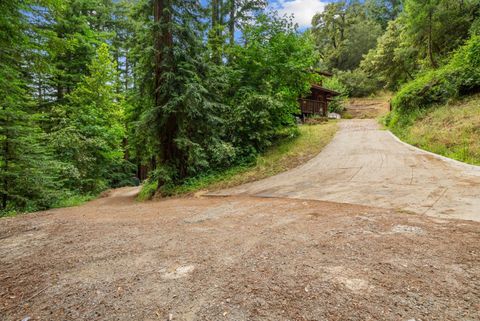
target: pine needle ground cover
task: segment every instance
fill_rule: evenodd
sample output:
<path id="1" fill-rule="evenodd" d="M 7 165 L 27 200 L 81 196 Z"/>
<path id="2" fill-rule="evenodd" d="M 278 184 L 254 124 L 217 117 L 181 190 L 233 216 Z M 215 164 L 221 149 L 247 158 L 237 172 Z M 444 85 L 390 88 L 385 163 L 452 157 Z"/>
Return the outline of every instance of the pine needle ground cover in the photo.
<path id="1" fill-rule="evenodd" d="M 194 193 L 201 190 L 217 190 L 231 187 L 266 178 L 299 166 L 315 156 L 331 141 L 338 128 L 338 123 L 334 121 L 330 121 L 326 123 L 313 125 L 304 125 L 299 127 L 299 134 L 295 137 L 279 141 L 267 151 L 257 157 L 254 163 L 236 166 L 225 171 L 207 174 L 187 180 L 184 184 L 170 188 L 165 193 L 170 196 Z M 151 198 L 154 194 L 157 188 L 157 182 L 144 184 L 138 199 L 143 200 Z"/>

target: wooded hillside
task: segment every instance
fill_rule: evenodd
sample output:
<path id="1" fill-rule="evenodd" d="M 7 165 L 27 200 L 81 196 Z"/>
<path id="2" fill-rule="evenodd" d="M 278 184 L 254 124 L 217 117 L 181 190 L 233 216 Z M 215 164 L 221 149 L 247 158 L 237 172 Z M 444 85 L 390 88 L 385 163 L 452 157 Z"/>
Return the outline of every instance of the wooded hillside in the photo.
<path id="1" fill-rule="evenodd" d="M 480 85 L 478 54 L 480 23 L 480 0 L 444 1 L 393 0 L 339 1 L 327 5 L 324 11 L 314 15 L 311 28 L 299 31 L 291 16 L 281 16 L 270 9 L 265 0 L 214 0 L 204 3 L 192 0 L 39 0 L 10 0 L 0 2 L 0 214 L 30 211 L 71 204 L 93 197 L 108 188 L 136 184 L 145 179 L 156 184 L 159 195 L 168 187 L 179 185 L 191 178 L 228 169 L 235 165 L 247 164 L 279 138 L 292 137 L 297 134 L 298 99 L 308 93 L 311 84 L 322 80 L 320 75 L 313 71 L 326 70 L 333 72 L 336 77 L 324 81 L 325 86 L 352 96 L 365 96 L 382 89 L 399 91 L 393 102 L 395 111 L 387 121 L 398 119 L 406 109 L 423 107 L 477 91 Z M 336 102 L 331 107 L 340 112 L 342 105 Z"/>

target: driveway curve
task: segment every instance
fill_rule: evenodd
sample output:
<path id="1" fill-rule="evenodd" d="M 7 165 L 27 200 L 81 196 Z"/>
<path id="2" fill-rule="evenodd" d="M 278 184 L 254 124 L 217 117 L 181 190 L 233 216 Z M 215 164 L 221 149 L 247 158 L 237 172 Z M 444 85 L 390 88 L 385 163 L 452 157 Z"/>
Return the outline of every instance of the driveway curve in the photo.
<path id="1" fill-rule="evenodd" d="M 375 120 L 345 120 L 340 123 L 340 129 L 330 144 L 317 156 L 305 164 L 290 171 L 266 179 L 217 192 L 213 195 L 250 195 L 264 197 L 280 197 L 340 202 L 389 208 L 444 218 L 456 218 L 480 221 L 480 167 L 464 164 L 429 153 L 403 143 L 396 139 L 390 132 L 380 129 Z"/>

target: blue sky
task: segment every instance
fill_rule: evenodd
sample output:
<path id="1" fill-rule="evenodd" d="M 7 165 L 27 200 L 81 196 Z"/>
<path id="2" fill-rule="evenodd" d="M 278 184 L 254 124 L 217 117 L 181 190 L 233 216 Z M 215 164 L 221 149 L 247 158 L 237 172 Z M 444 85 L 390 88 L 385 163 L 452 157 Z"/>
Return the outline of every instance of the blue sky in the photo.
<path id="1" fill-rule="evenodd" d="M 281 15 L 285 14 L 289 15 L 294 14 L 294 21 L 299 24 L 300 30 L 310 26 L 311 20 L 315 13 L 323 11 L 324 7 L 331 2 L 335 2 L 335 0 L 269 0 L 269 6 L 274 9 L 278 11 Z"/>

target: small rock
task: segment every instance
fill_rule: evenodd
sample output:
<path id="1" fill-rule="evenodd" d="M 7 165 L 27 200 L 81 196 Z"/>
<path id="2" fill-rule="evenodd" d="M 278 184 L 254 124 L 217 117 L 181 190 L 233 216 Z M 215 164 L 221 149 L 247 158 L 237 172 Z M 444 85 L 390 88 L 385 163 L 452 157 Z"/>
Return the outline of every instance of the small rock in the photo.
<path id="1" fill-rule="evenodd" d="M 400 225 L 396 225 L 392 228 L 392 232 L 397 233 L 405 233 L 420 234 L 424 234 L 424 230 L 421 228 L 417 226 Z"/>
<path id="2" fill-rule="evenodd" d="M 341 119 L 341 118 L 340 114 L 336 113 L 328 113 L 328 115 L 327 115 L 329 119 Z"/>

